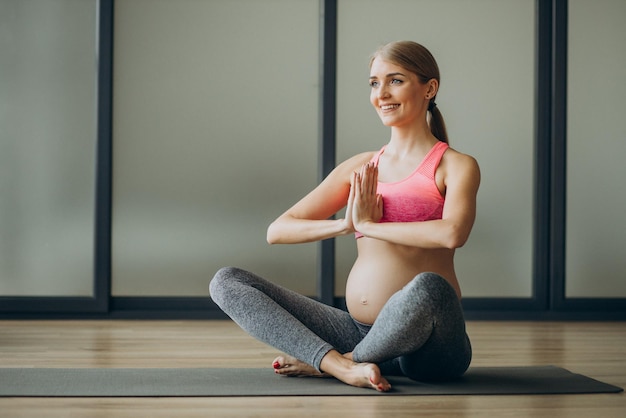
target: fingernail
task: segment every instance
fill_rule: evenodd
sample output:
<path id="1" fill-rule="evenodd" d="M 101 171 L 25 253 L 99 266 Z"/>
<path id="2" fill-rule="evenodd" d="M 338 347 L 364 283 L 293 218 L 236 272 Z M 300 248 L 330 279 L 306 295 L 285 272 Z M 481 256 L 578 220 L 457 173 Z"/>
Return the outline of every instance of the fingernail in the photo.
<path id="1" fill-rule="evenodd" d="M 280 363 L 278 362 L 274 362 L 273 364 L 273 368 L 275 369 L 279 369 L 280 367 Z"/>

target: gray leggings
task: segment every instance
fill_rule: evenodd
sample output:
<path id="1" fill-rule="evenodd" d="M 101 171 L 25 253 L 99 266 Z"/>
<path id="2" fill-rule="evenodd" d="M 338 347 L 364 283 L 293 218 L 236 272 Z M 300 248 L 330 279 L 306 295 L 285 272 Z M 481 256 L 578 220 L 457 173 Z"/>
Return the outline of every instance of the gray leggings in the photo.
<path id="1" fill-rule="evenodd" d="M 445 380 L 460 376 L 468 369 L 471 359 L 471 346 L 466 333 L 462 309 L 454 289 L 445 279 L 434 273 L 421 273 L 388 300 L 373 325 L 362 324 L 354 320 L 348 312 L 329 306 L 270 282 L 247 271 L 228 266 L 219 270 L 210 283 L 209 290 L 213 301 L 245 331 L 257 339 L 320 370 L 321 359 L 333 348 L 341 353 L 352 352 L 354 361 L 378 364 L 384 375 L 404 375 L 419 381 Z"/>

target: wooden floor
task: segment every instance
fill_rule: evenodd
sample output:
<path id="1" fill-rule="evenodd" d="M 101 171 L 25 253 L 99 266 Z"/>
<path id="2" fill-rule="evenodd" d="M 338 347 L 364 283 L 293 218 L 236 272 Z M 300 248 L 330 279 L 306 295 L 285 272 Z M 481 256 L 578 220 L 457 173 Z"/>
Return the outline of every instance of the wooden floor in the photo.
<path id="1" fill-rule="evenodd" d="M 189 398 L 0 398 L 0 417 L 108 417 L 299 417 L 308 416 L 349 418 L 392 417 L 573 417 L 626 417 L 626 394 L 594 395 L 476 396 L 313 397 Z M 270 364 L 277 352 L 247 336 L 230 321 L 120 321 L 0 321 L 0 367 L 267 367 L 271 374 Z M 626 387 L 626 323 L 622 322 L 468 322 L 468 331 L 473 342 L 475 366 L 556 365 L 622 387 Z"/>

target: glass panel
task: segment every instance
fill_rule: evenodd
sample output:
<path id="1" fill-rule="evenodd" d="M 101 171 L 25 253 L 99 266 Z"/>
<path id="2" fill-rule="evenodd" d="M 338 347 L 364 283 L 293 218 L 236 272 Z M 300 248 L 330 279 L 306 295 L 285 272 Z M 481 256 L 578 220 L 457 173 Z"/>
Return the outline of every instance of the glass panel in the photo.
<path id="1" fill-rule="evenodd" d="M 534 130 L 534 82 L 535 2 L 531 0 L 479 1 L 449 0 L 445 1 L 359 0 L 339 0 L 338 91 L 338 159 L 342 160 L 359 152 L 378 149 L 389 140 L 389 132 L 380 122 L 369 102 L 368 71 L 369 56 L 378 46 L 394 40 L 414 40 L 428 47 L 439 63 L 442 80 L 437 102 L 446 121 L 452 147 L 477 158 L 482 170 L 482 182 L 479 196 L 477 220 L 470 240 L 465 247 L 457 251 L 457 269 L 464 296 L 481 297 L 532 297 L 532 233 Z M 355 255 L 354 240 L 351 236 L 337 241 L 337 294 L 344 294 L 345 281 Z"/>
<path id="2" fill-rule="evenodd" d="M 317 183 L 319 7 L 318 0 L 248 0 L 176 1 L 134 0 L 115 3 L 114 130 L 113 294 L 129 296 L 206 296 L 209 279 L 221 266 L 234 265 L 248 269 L 305 294 L 315 295 L 317 245 L 269 246 L 265 239 L 268 224 Z"/>
<path id="3" fill-rule="evenodd" d="M 626 55 L 623 48 L 626 43 L 626 2 L 619 0 L 602 0 L 591 2 L 580 0 L 569 0 L 568 78 L 567 173 L 566 297 L 626 297 L 626 282 L 624 278 L 626 270 L 626 223 L 623 218 L 626 213 L 626 167 L 623 160 L 626 155 L 626 120 L 626 86 L 623 80 L 626 70 Z"/>
<path id="4" fill-rule="evenodd" d="M 0 125 L 3 131 L 0 146 L 0 296 L 91 296 L 93 292 L 94 169 L 96 134 L 96 30 L 97 2 L 77 0 L 24 1 L 20 0 L 0 0 L 0 37 L 2 56 L 0 63 Z"/>

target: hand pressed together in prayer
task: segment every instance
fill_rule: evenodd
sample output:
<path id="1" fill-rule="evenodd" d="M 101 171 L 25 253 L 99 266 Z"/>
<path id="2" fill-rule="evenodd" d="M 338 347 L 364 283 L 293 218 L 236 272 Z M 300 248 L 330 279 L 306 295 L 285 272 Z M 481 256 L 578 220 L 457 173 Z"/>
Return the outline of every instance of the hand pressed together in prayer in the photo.
<path id="1" fill-rule="evenodd" d="M 370 162 L 362 166 L 361 171 L 353 173 L 351 179 L 351 186 L 346 213 L 346 217 L 350 216 L 355 231 L 359 231 L 359 226 L 369 223 L 376 223 L 383 217 L 383 202 L 381 194 L 377 194 L 378 172 L 378 167 L 374 164 Z"/>

